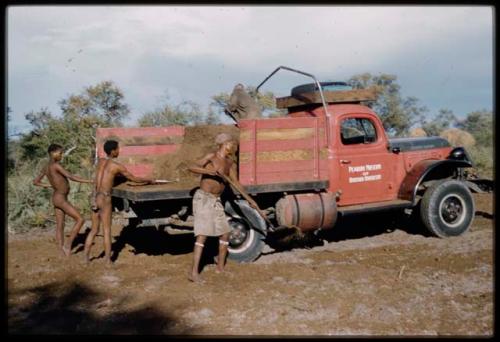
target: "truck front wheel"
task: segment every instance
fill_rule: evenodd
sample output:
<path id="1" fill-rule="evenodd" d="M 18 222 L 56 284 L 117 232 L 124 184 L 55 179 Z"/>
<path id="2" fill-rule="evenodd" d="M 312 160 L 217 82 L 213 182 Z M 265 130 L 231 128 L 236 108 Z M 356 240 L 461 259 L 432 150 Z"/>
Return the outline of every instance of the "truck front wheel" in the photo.
<path id="1" fill-rule="evenodd" d="M 426 190 L 420 204 L 420 212 L 421 218 L 424 224 L 429 231 L 436 236 L 441 237 L 457 236 L 466 232 L 469 228 L 472 222 L 475 211 L 473 198 L 471 192 L 465 184 L 459 181 L 453 180 L 442 180 L 434 184 Z"/>
<path id="2" fill-rule="evenodd" d="M 256 259 L 261 253 L 265 244 L 263 234 L 254 229 L 250 228 L 248 224 L 243 220 L 232 218 L 229 222 L 232 229 L 229 238 L 228 258 L 240 262 L 250 262 Z"/>

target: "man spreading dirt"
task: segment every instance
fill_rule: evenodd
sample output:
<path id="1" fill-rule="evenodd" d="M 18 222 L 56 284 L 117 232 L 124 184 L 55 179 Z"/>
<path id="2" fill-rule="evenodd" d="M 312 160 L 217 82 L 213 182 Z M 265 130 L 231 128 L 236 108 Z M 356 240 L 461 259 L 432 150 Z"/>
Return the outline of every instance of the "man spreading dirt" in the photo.
<path id="1" fill-rule="evenodd" d="M 56 219 L 56 241 L 58 246 L 65 255 L 69 256 L 71 252 L 71 248 L 74 240 L 84 223 L 84 219 L 75 207 L 67 200 L 70 189 L 68 179 L 83 183 L 93 183 L 93 181 L 89 180 L 73 175 L 63 168 L 60 162 L 63 156 L 63 147 L 57 144 L 51 144 L 48 148 L 48 153 L 50 159 L 48 165 L 44 167 L 40 174 L 33 181 L 34 185 L 48 188 L 51 187 L 54 189 L 52 196 L 52 202 L 54 206 Z M 65 245 L 64 242 L 64 235 L 65 217 L 66 213 L 76 221 L 71 231 L 70 236 Z M 48 179 L 51 185 L 40 182 L 45 175 Z"/>
<path id="2" fill-rule="evenodd" d="M 231 229 L 226 218 L 223 205 L 220 197 L 225 187 L 223 177 L 230 177 L 233 182 L 239 186 L 242 186 L 238 182 L 233 162 L 229 157 L 236 151 L 237 143 L 232 136 L 226 133 L 221 133 L 214 139 L 219 149 L 214 153 L 209 153 L 188 169 L 195 173 L 202 174 L 200 187 L 193 196 L 194 234 L 196 238 L 192 266 L 188 279 L 194 282 L 200 281 L 199 272 L 199 264 L 205 242 L 208 236 L 215 236 L 219 237 L 219 249 L 216 272 L 223 272 L 229 243 L 229 233 Z M 252 201 L 251 206 L 258 208 L 257 204 Z"/>
<path id="3" fill-rule="evenodd" d="M 84 253 L 86 264 L 90 261 L 89 257 L 92 244 L 96 234 L 98 233 L 100 224 L 102 223 L 104 232 L 104 243 L 105 257 L 108 265 L 112 265 L 111 256 L 111 234 L 112 212 L 111 190 L 114 184 L 115 177 L 120 174 L 129 180 L 136 182 L 145 182 L 150 184 L 154 184 L 155 180 L 133 176 L 123 165 L 111 159 L 119 157 L 119 145 L 117 141 L 109 140 L 104 143 L 104 150 L 108 157 L 100 159 L 97 165 L 95 179 L 95 190 L 93 194 L 92 209 L 92 226 L 91 231 L 87 237 L 85 243 Z"/>
<path id="4" fill-rule="evenodd" d="M 237 84 L 234 88 L 229 100 L 227 106 L 225 110 L 232 116 L 236 117 L 236 120 L 245 119 L 254 119 L 262 117 L 261 110 L 259 106 L 256 102 L 245 90 L 243 84 Z"/>

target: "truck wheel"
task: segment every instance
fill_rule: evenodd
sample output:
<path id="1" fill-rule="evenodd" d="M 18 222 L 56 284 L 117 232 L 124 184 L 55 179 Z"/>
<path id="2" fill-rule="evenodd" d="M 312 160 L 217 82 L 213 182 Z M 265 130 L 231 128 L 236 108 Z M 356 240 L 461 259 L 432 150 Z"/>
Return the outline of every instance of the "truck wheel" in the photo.
<path id="1" fill-rule="evenodd" d="M 466 185 L 459 181 L 453 180 L 444 180 L 436 183 L 425 192 L 420 205 L 420 215 L 424 225 L 433 234 L 439 237 L 459 236 L 467 231 L 472 222 L 475 211 L 474 202 L 471 192 Z"/>
<path id="2" fill-rule="evenodd" d="M 228 258 L 240 262 L 250 262 L 256 259 L 261 253 L 264 247 L 264 237 L 261 233 L 254 229 L 251 229 L 249 225 L 244 220 L 240 220 L 232 218 L 229 223 L 232 229 L 229 238 Z"/>

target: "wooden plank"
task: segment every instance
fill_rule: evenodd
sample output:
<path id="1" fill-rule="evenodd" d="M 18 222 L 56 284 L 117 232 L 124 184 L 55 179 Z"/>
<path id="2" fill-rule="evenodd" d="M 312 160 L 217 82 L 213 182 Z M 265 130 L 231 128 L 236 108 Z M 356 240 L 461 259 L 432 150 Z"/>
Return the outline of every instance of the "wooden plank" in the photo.
<path id="1" fill-rule="evenodd" d="M 309 117 L 294 118 L 294 120 L 290 120 L 290 118 L 284 117 L 278 118 L 256 119 L 247 119 L 239 121 L 238 125 L 240 130 L 244 130 L 251 129 L 253 123 L 255 123 L 258 130 L 267 129 L 304 128 L 314 128 L 314 120 L 322 120 L 321 118 Z"/>
<path id="2" fill-rule="evenodd" d="M 278 172 L 288 172 L 289 170 L 304 171 L 308 170 L 312 173 L 314 169 L 313 160 L 307 160 L 279 161 L 272 161 L 259 163 L 257 166 L 257 173 Z M 240 163 L 240 177 L 246 174 L 250 173 L 251 163 Z M 328 168 L 328 160 L 324 159 L 319 161 L 319 168 L 326 172 Z"/>
<path id="3" fill-rule="evenodd" d="M 257 152 L 257 169 L 259 163 L 269 161 L 279 161 L 302 160 L 313 160 L 313 153 L 312 149 L 296 149 L 298 150 L 280 151 L 273 151 Z M 240 153 L 240 162 L 243 163 L 250 161 L 252 154 L 248 153 Z"/>
<path id="4" fill-rule="evenodd" d="M 314 128 L 285 128 L 257 129 L 257 140 L 281 140 L 300 139 L 309 138 L 313 137 L 314 133 Z M 249 130 L 245 130 L 240 133 L 240 143 L 243 143 L 244 141 L 251 140 L 251 134 Z"/>
<path id="5" fill-rule="evenodd" d="M 257 150 L 261 152 L 266 151 L 282 151 L 298 149 L 310 149 L 314 148 L 315 144 L 315 138 L 307 138 L 305 139 L 281 140 L 265 140 L 257 141 Z M 240 149 L 239 147 L 240 154 L 246 152 L 252 152 L 253 150 L 250 144 L 240 144 Z M 325 147 L 325 138 L 320 139 L 320 147 Z"/>
<path id="6" fill-rule="evenodd" d="M 160 155 L 172 153 L 176 152 L 180 147 L 180 145 L 150 145 L 148 146 L 125 146 L 120 148 L 120 155 L 126 156 L 129 155 Z"/>
<path id="7" fill-rule="evenodd" d="M 149 145 L 145 146 L 120 146 L 120 156 L 128 156 L 135 155 L 139 156 L 150 155 L 155 155 L 155 156 L 167 154 L 174 153 L 180 148 L 180 145 Z M 105 155 L 102 145 L 98 147 L 98 153 L 99 157 L 104 157 Z"/>
<path id="8" fill-rule="evenodd" d="M 375 91 L 372 89 L 357 89 L 359 90 L 339 91 L 327 91 L 323 92 L 326 103 L 343 103 L 367 101 L 374 101 L 377 97 Z M 309 104 L 322 104 L 320 92 L 316 91 L 287 97 L 277 98 L 276 103 L 277 108 L 286 108 L 306 105 Z"/>
<path id="9" fill-rule="evenodd" d="M 257 184 L 281 183 L 286 182 L 299 182 L 312 181 L 317 180 L 313 174 L 313 169 L 299 171 L 293 170 L 285 172 L 281 171 L 275 172 L 261 173 L 257 173 Z M 241 176 L 240 179 L 241 184 L 244 185 L 248 184 L 243 176 Z"/>
<path id="10" fill-rule="evenodd" d="M 185 131 L 184 126 L 169 126 L 165 127 L 141 127 L 107 128 L 98 128 L 96 132 L 98 138 L 107 138 L 111 136 L 118 136 L 116 137 L 125 136 L 123 137 L 134 136 L 142 137 L 151 136 L 183 136 Z"/>
<path id="11" fill-rule="evenodd" d="M 191 193 L 191 189 L 181 190 L 166 190 L 160 189 L 156 190 L 142 191 L 139 189 L 135 190 L 127 187 L 120 188 L 112 188 L 112 196 L 114 197 L 123 198 L 138 202 L 171 199 L 184 199 L 192 197 Z"/>
<path id="12" fill-rule="evenodd" d="M 136 146 L 159 145 L 180 144 L 183 142 L 184 136 L 158 136 L 153 136 L 121 136 L 119 137 L 115 136 L 111 136 L 105 139 L 102 138 L 98 139 L 98 144 L 104 144 L 105 140 L 112 139 L 118 141 L 121 147 L 126 146 Z"/>
<path id="13" fill-rule="evenodd" d="M 274 162 L 293 161 L 314 160 L 314 150 L 312 147 L 309 149 L 294 149 L 288 150 L 266 151 L 258 152 L 256 160 L 258 164 L 265 162 Z M 254 155 L 250 152 L 244 152 L 239 154 L 239 163 L 243 164 L 250 162 Z M 322 148 L 319 154 L 320 159 L 327 159 L 327 150 Z"/>

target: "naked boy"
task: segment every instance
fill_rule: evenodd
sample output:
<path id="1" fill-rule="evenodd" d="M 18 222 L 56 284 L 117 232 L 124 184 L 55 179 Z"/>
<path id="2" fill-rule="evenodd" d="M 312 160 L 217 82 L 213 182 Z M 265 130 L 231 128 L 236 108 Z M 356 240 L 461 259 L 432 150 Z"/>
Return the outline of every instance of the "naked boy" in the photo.
<path id="1" fill-rule="evenodd" d="M 101 222 L 104 230 L 104 243 L 105 257 L 108 265 L 112 265 L 111 256 L 111 235 L 112 211 L 111 190 L 114 184 L 115 177 L 119 174 L 134 182 L 146 182 L 154 185 L 156 181 L 148 178 L 137 177 L 132 174 L 121 164 L 112 159 L 119 157 L 119 145 L 117 141 L 109 140 L 104 143 L 104 150 L 107 156 L 100 159 L 96 168 L 95 181 L 95 188 L 94 197 L 95 205 L 92 209 L 92 227 L 90 232 L 86 239 L 84 251 L 85 262 L 89 263 L 90 250 L 92 246 L 95 236 L 98 233 Z"/>
<path id="2" fill-rule="evenodd" d="M 72 243 L 79 232 L 84 222 L 83 218 L 79 212 L 67 199 L 70 189 L 68 179 L 79 182 L 86 183 L 93 183 L 93 180 L 88 180 L 78 176 L 73 175 L 63 168 L 60 162 L 63 156 L 63 147 L 57 144 L 51 144 L 48 149 L 49 158 L 50 158 L 48 165 L 42 169 L 41 173 L 33 180 L 33 185 L 44 187 L 53 187 L 52 202 L 55 208 L 56 224 L 56 241 L 58 246 L 65 255 L 69 256 L 71 252 Z M 68 240 L 64 244 L 64 234 L 65 216 L 66 214 L 72 217 L 75 221 Z M 42 183 L 41 181 L 45 175 L 48 179 L 50 184 Z"/>

